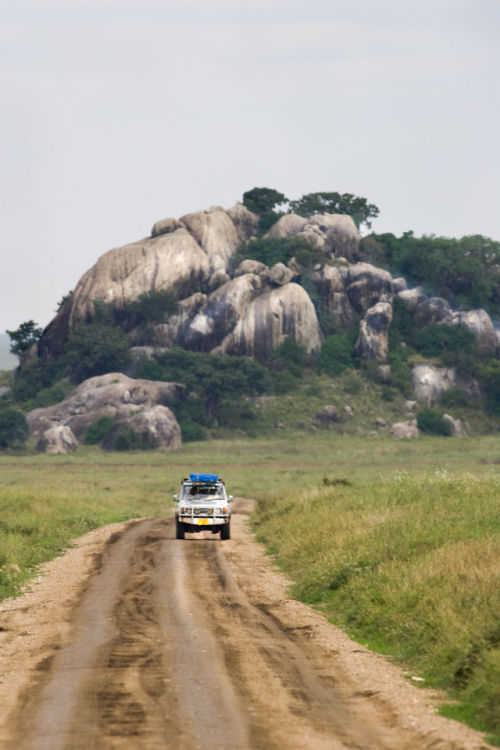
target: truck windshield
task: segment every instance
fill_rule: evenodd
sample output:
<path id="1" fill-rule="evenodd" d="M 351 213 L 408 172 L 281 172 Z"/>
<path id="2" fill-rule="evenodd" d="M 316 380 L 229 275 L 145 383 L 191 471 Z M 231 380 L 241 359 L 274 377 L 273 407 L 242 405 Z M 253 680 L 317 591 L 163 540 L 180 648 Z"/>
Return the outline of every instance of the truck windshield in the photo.
<path id="1" fill-rule="evenodd" d="M 194 484 L 190 485 L 184 486 L 183 491 L 183 495 L 186 499 L 193 498 L 203 498 L 214 497 L 218 495 L 223 494 L 221 488 L 216 485 L 204 485 Z"/>

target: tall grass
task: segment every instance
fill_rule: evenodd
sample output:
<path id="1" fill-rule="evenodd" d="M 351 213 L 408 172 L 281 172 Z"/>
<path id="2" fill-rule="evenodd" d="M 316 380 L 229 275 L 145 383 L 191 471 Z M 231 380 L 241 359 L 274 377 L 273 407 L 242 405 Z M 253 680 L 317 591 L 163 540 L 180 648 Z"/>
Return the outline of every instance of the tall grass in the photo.
<path id="1" fill-rule="evenodd" d="M 447 470 L 416 474 L 398 471 L 368 483 L 354 479 L 352 484 L 337 483 L 264 503 L 254 521 L 259 538 L 266 543 L 280 565 L 295 580 L 294 594 L 316 605 L 335 622 L 372 647 L 394 656 L 422 673 L 431 685 L 445 689 L 461 703 L 447 712 L 491 732 L 500 742 L 500 497 L 498 477 L 450 474 Z"/>

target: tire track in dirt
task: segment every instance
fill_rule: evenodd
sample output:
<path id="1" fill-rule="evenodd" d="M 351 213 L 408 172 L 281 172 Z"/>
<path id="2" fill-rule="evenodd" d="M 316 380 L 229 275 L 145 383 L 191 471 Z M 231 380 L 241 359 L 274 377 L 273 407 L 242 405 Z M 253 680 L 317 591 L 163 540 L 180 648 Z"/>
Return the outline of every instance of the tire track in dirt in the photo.
<path id="1" fill-rule="evenodd" d="M 328 640 L 329 626 L 317 615 L 296 601 L 284 598 L 283 588 L 244 528 L 243 519 L 251 505 L 239 500 L 233 520 L 233 539 L 224 543 L 209 534 L 188 535 L 185 541 L 175 540 L 172 520 L 151 519 L 134 522 L 109 540 L 73 611 L 71 636 L 44 662 L 30 688 L 26 691 L 11 720 L 9 750 L 152 750 L 173 748 L 183 750 L 297 750 L 310 747 L 316 750 L 457 750 L 487 747 L 444 739 L 432 729 L 409 726 L 395 708 L 347 674 L 344 660 L 336 658 Z M 350 644 L 351 658 L 363 651 Z"/>

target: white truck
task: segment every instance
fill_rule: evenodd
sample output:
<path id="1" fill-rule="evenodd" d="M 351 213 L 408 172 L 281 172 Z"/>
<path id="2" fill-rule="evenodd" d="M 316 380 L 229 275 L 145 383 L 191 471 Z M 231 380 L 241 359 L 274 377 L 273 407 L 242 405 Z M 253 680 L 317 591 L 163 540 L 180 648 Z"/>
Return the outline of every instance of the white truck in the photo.
<path id="1" fill-rule="evenodd" d="M 189 478 L 184 478 L 181 485 L 179 494 L 173 496 L 177 503 L 175 513 L 176 539 L 184 539 L 186 532 L 195 533 L 202 531 L 210 531 L 214 534 L 220 531 L 220 536 L 222 540 L 230 539 L 230 527 L 231 511 L 228 504 L 234 499 L 232 495 L 227 496 L 224 481 L 215 474 L 207 474 L 191 473 Z"/>

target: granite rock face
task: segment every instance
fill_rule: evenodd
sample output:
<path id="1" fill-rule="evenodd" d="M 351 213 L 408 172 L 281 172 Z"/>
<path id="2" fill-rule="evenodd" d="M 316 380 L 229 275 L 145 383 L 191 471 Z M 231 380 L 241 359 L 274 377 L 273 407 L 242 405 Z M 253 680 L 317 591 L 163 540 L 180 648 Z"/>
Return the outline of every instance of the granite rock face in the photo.
<path id="1" fill-rule="evenodd" d="M 280 345 L 287 336 L 294 338 L 299 344 L 303 345 L 309 354 L 319 352 L 321 345 L 321 334 L 315 308 L 305 290 L 297 284 L 289 283 L 263 293 L 250 302 L 235 327 L 216 350 L 224 353 L 251 356 L 258 360 L 266 357 L 269 353 Z"/>
<path id="2" fill-rule="evenodd" d="M 359 314 L 363 314 L 371 307 L 379 302 L 392 302 L 394 294 L 394 290 L 392 278 L 389 272 L 364 262 L 360 262 L 349 266 L 345 273 L 345 288 L 350 301 L 353 307 Z"/>
<path id="3" fill-rule="evenodd" d="M 76 451 L 78 447 L 78 442 L 70 427 L 63 425 L 54 425 L 43 432 L 40 437 L 37 443 L 37 451 L 50 454 L 65 454 Z"/>
<path id="4" fill-rule="evenodd" d="M 133 418 L 139 414 L 159 405 L 166 408 L 166 404 L 170 403 L 182 392 L 182 387 L 175 383 L 167 383 L 129 378 L 121 373 L 111 373 L 89 379 L 80 384 L 70 396 L 62 402 L 53 406 L 33 410 L 26 416 L 30 430 L 30 437 L 38 441 L 44 440 L 48 448 L 54 443 L 56 434 L 50 431 L 56 429 L 60 438 L 66 434 L 59 429 L 66 427 L 77 440 L 83 439 L 89 427 L 101 416 L 107 416 L 122 424 L 134 423 Z M 177 447 L 178 443 L 177 438 L 176 419 L 168 408 L 172 447 Z M 49 440 L 43 436 L 49 431 Z"/>
<path id="5" fill-rule="evenodd" d="M 287 237 L 298 236 L 308 240 L 313 247 L 321 251 L 328 257 L 344 257 L 351 261 L 357 257 L 359 246 L 360 236 L 352 217 L 338 214 L 319 214 L 306 218 L 293 214 L 287 214 L 279 219 L 270 229 L 267 236 L 272 237 Z"/>
<path id="6" fill-rule="evenodd" d="M 361 322 L 358 339 L 355 348 L 356 355 L 363 359 L 380 362 L 385 362 L 388 354 L 388 333 L 392 318 L 392 307 L 390 303 L 386 302 L 379 302 L 369 309 Z"/>

